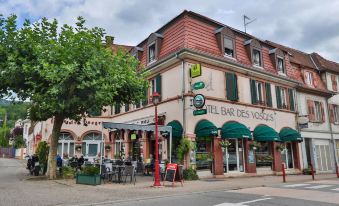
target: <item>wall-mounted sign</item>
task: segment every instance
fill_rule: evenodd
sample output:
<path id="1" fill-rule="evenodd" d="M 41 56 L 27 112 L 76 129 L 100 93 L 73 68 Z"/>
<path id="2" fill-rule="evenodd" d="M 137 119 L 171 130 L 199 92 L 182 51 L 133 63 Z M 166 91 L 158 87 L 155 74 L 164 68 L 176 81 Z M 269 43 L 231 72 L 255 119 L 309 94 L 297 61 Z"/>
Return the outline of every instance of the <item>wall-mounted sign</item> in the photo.
<path id="1" fill-rule="evenodd" d="M 200 94 L 196 94 L 194 97 L 193 102 L 194 107 L 198 108 L 198 109 L 202 108 L 205 104 L 205 99 L 204 95 Z"/>
<path id="2" fill-rule="evenodd" d="M 232 117 L 236 117 L 249 119 L 264 120 L 262 121 L 272 122 L 274 121 L 275 115 L 273 112 L 269 112 L 253 111 L 245 109 L 230 107 L 224 106 L 206 105 L 206 106 L 208 113 L 213 114 L 219 115 Z"/>
<path id="3" fill-rule="evenodd" d="M 207 114 L 207 109 L 200 109 L 198 110 L 194 110 L 193 113 L 194 116 L 202 115 Z"/>
<path id="4" fill-rule="evenodd" d="M 193 84 L 193 90 L 203 89 L 205 86 L 204 82 L 200 81 Z"/>
<path id="5" fill-rule="evenodd" d="M 135 133 L 131 134 L 131 140 L 136 140 L 137 137 Z"/>
<path id="6" fill-rule="evenodd" d="M 191 66 L 190 70 L 190 74 L 191 78 L 195 78 L 199 76 L 201 76 L 202 72 L 201 69 L 201 65 L 199 64 L 195 64 Z"/>

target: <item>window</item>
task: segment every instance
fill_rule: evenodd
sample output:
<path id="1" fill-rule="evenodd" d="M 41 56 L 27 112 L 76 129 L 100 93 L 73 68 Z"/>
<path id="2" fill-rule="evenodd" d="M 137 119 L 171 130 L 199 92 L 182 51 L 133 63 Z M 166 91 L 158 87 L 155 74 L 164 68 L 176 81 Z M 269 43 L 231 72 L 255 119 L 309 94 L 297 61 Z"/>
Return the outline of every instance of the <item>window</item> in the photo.
<path id="1" fill-rule="evenodd" d="M 271 88 L 271 84 L 269 83 L 265 83 L 265 87 L 266 101 L 266 106 L 271 107 L 272 107 L 272 99 Z"/>
<path id="2" fill-rule="evenodd" d="M 318 101 L 308 100 L 307 99 L 308 113 L 308 114 L 310 122 L 315 122 L 320 123 L 325 122 L 325 117 L 323 103 Z"/>
<path id="3" fill-rule="evenodd" d="M 73 157 L 74 155 L 75 150 L 74 141 L 73 137 L 68 133 L 60 133 L 60 134 L 58 142 L 58 147 L 57 152 L 60 156 L 64 158 Z"/>
<path id="4" fill-rule="evenodd" d="M 259 50 L 255 49 L 253 49 L 253 58 L 252 56 L 253 60 L 253 65 L 261 67 L 262 66 L 261 57 L 261 52 Z"/>
<path id="5" fill-rule="evenodd" d="M 310 86 L 314 86 L 313 79 L 313 73 L 306 71 L 305 72 L 305 80 L 306 84 Z"/>
<path id="6" fill-rule="evenodd" d="M 226 73 L 226 98 L 229 100 L 233 101 L 237 101 L 238 99 L 238 93 L 237 82 L 237 78 L 236 74 L 232 73 Z"/>
<path id="7" fill-rule="evenodd" d="M 317 101 L 313 102 L 315 103 L 315 121 L 317 122 L 321 122 L 322 120 L 322 112 L 321 103 Z"/>
<path id="8" fill-rule="evenodd" d="M 156 53 L 155 49 L 156 51 L 155 43 L 151 43 L 153 44 L 149 45 L 148 50 L 149 51 L 148 54 L 149 52 L 148 62 L 151 63 L 155 61 L 156 60 L 155 57 L 156 59 L 155 54 L 156 54 L 155 51 Z"/>
<path id="9" fill-rule="evenodd" d="M 265 104 L 264 99 L 264 93 L 263 84 L 264 83 L 253 80 L 250 80 L 251 94 L 252 105 L 253 104 L 259 104 L 263 105 Z"/>
<path id="10" fill-rule="evenodd" d="M 339 124 L 339 106 L 337 105 L 333 105 L 333 114 L 334 122 L 335 124 Z"/>
<path id="11" fill-rule="evenodd" d="M 276 86 L 276 92 L 277 104 L 277 108 L 282 109 L 286 109 L 288 108 L 287 103 L 287 93 L 286 89 L 278 86 Z"/>
<path id="12" fill-rule="evenodd" d="M 337 79 L 336 75 L 331 75 L 332 86 L 332 90 L 335 91 L 337 91 Z"/>
<path id="13" fill-rule="evenodd" d="M 277 66 L 278 72 L 283 73 L 285 73 L 284 63 L 284 59 L 280 57 L 278 57 L 277 60 Z"/>
<path id="14" fill-rule="evenodd" d="M 114 106 L 115 112 L 113 113 L 118 114 L 120 113 L 120 104 L 116 104 Z"/>
<path id="15" fill-rule="evenodd" d="M 225 36 L 224 39 L 224 55 L 230 57 L 232 57 L 233 59 L 234 55 L 234 45 L 233 40 L 228 37 Z"/>
<path id="16" fill-rule="evenodd" d="M 161 98 L 161 90 L 162 86 L 160 85 L 162 85 L 161 80 L 162 79 L 160 74 L 158 75 L 154 78 L 151 80 L 150 81 L 150 95 L 152 96 L 154 92 L 157 92 L 160 96 L 160 100 Z"/>
<path id="17" fill-rule="evenodd" d="M 291 111 L 295 111 L 295 93 L 293 89 L 288 89 L 289 104 L 289 108 Z"/>

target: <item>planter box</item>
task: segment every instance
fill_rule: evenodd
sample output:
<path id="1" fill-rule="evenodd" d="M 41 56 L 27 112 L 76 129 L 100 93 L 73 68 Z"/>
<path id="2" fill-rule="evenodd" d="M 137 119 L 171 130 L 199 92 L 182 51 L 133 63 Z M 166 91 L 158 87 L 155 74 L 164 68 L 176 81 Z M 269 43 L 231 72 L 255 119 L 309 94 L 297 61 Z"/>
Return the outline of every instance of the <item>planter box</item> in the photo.
<path id="1" fill-rule="evenodd" d="M 101 183 L 101 179 L 100 175 L 91 175 L 77 174 L 76 177 L 76 184 L 80 184 L 93 185 L 100 185 Z"/>

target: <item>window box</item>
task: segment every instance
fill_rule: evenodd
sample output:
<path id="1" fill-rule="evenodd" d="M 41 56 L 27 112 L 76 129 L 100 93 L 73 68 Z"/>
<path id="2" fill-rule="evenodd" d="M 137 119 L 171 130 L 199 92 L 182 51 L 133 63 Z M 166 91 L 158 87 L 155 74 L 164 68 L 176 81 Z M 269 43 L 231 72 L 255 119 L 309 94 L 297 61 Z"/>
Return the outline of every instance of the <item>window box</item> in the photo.
<path id="1" fill-rule="evenodd" d="M 99 174 L 95 175 L 78 174 L 76 176 L 76 184 L 95 185 L 93 186 L 98 185 L 102 184 L 101 183 L 101 176 Z"/>

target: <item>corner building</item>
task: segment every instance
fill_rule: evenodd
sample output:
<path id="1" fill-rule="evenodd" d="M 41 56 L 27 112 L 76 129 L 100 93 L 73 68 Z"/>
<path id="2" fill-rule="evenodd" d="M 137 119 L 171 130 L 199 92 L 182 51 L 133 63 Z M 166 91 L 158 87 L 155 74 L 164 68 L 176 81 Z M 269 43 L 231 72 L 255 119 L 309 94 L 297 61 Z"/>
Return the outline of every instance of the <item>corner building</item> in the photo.
<path id="1" fill-rule="evenodd" d="M 299 172 L 302 168 L 300 136 L 296 129 L 296 93 L 295 89 L 299 83 L 294 77 L 287 52 L 268 42 L 262 41 L 252 36 L 190 11 L 184 11 L 135 47 L 131 49 L 131 53 L 137 57 L 150 73 L 149 79 L 150 87 L 146 92 L 148 101 L 135 105 L 116 105 L 107 108 L 106 116 L 110 116 L 110 121 L 125 123 L 152 124 L 154 120 L 154 107 L 151 101 L 151 94 L 156 91 L 161 95 L 161 101 L 158 107 L 159 117 L 163 125 L 169 125 L 173 127 L 173 147 L 172 158 L 175 162 L 175 150 L 181 138 L 187 138 L 196 143 L 197 147 L 196 151 L 191 151 L 185 162 L 186 168 L 190 165 L 196 168 L 201 176 L 212 174 L 216 176 L 235 173 L 256 173 L 273 174 L 281 171 L 283 161 L 291 173 Z M 136 131 L 120 131 L 112 133 L 112 142 L 123 139 L 123 149 L 127 155 L 139 156 L 146 160 L 150 154 L 154 154 L 154 139 L 153 134 L 143 131 L 137 131 L 137 138 L 130 136 Z M 192 102 L 194 95 L 199 93 L 205 95 L 207 114 L 202 115 L 194 115 Z M 160 144 L 160 157 L 164 160 L 169 158 L 169 139 L 164 135 Z M 190 69 L 197 66 L 201 66 L 201 76 L 190 78 Z M 192 84 L 204 81 L 205 88 L 197 90 L 192 90 Z M 231 143 L 226 149 L 222 149 L 219 142 L 227 140 Z M 279 145 L 286 145 L 286 150 L 281 151 Z M 259 143 L 254 145 L 253 140 Z"/>

